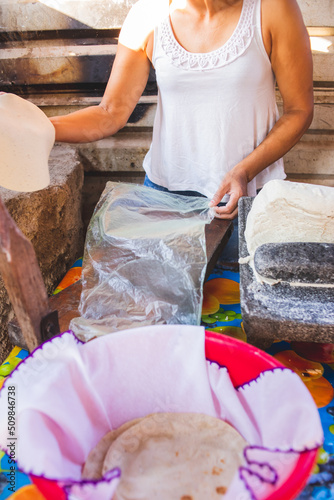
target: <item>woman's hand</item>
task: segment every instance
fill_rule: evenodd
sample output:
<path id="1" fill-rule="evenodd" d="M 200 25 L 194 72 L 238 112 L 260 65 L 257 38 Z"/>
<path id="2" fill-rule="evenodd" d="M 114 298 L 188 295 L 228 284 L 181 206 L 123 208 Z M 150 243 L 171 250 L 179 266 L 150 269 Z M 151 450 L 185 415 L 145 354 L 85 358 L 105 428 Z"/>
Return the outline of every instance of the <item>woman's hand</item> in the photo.
<path id="1" fill-rule="evenodd" d="M 247 196 L 247 186 L 248 180 L 245 171 L 240 166 L 236 166 L 225 176 L 208 206 L 215 207 L 216 215 L 214 215 L 218 218 L 230 220 L 236 218 L 238 211 L 238 200 L 243 196 Z M 229 195 L 229 200 L 225 206 L 217 207 L 217 206 L 226 194 Z"/>

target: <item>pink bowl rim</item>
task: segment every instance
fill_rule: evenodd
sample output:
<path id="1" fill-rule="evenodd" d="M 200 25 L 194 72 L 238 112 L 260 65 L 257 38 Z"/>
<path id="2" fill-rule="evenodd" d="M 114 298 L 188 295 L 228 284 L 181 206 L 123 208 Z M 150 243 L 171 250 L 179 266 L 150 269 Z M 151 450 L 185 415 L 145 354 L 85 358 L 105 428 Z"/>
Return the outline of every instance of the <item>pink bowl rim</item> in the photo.
<path id="1" fill-rule="evenodd" d="M 308 479 L 311 474 L 317 458 L 318 449 L 313 449 L 302 452 L 295 467 L 286 481 L 276 490 L 267 496 L 264 500 L 293 500 L 303 489 L 306 484 Z M 205 341 L 210 343 L 225 344 L 223 345 L 229 344 L 234 347 L 243 351 L 251 356 L 256 353 L 256 357 L 253 358 L 258 361 L 259 357 L 262 361 L 267 362 L 268 369 L 276 368 L 285 368 L 283 364 L 278 361 L 269 354 L 264 351 L 241 340 L 211 331 L 205 331 Z M 207 356 L 205 357 L 210 361 L 213 361 Z"/>

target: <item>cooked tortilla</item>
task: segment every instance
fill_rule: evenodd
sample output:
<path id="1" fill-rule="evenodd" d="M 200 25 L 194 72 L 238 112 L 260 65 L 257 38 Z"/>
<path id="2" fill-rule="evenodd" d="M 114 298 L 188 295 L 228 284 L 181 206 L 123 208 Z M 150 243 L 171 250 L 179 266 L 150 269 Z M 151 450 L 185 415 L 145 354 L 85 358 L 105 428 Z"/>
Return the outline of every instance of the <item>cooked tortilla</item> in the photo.
<path id="1" fill-rule="evenodd" d="M 138 423 L 142 419 L 138 418 L 125 423 L 121 426 L 107 433 L 97 444 L 90 452 L 84 465 L 82 472 L 82 479 L 100 479 L 102 476 L 102 470 L 105 457 L 111 445 L 123 432 L 127 430 L 132 426 Z"/>
<path id="2" fill-rule="evenodd" d="M 114 440 L 105 456 L 102 470 L 103 474 L 116 467 L 121 468 L 122 476 L 113 500 L 197 500 L 223 498 L 238 468 L 243 462 L 243 450 L 247 443 L 236 430 L 224 421 L 204 414 L 188 413 L 160 413 L 146 417 L 122 433 Z"/>

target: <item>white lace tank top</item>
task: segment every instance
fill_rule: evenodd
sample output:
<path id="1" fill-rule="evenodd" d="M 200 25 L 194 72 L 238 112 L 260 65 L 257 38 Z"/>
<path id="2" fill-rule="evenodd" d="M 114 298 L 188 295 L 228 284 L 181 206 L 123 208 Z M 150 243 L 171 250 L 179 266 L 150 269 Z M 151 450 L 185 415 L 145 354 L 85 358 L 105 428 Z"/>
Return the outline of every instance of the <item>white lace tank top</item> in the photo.
<path id="1" fill-rule="evenodd" d="M 261 0 L 244 0 L 241 14 L 237 27 L 227 42 L 220 48 L 208 53 L 189 53 L 178 43 L 173 33 L 169 17 L 165 18 L 156 29 L 154 35 L 153 64 L 155 68 L 158 88 L 158 101 L 151 146 L 144 160 L 143 166 L 150 180 L 173 191 L 192 190 L 212 198 L 225 174 L 250 153 L 261 143 L 278 119 L 278 111 L 276 106 L 274 77 L 269 59 L 263 44 L 261 28 Z M 252 196 L 270 179 L 285 179 L 283 163 L 281 159 L 268 167 L 248 184 L 248 195 Z"/>

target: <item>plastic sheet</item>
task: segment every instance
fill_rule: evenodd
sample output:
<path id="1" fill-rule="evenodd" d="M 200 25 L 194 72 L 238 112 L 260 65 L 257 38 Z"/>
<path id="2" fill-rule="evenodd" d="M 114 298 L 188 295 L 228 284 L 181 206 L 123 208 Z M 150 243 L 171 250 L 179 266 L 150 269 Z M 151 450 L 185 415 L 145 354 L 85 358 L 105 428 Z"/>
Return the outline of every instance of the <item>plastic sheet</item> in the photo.
<path id="1" fill-rule="evenodd" d="M 82 277 L 83 287 L 79 309 L 81 317 L 72 320 L 70 327 L 80 339 L 87 341 L 92 338 L 103 334 L 135 327 L 157 324 L 200 324 L 202 297 L 202 288 L 207 263 L 205 237 L 205 225 L 211 221 L 214 215 L 206 198 L 180 196 L 132 184 L 108 182 L 95 210 L 87 232 L 84 256 Z"/>

